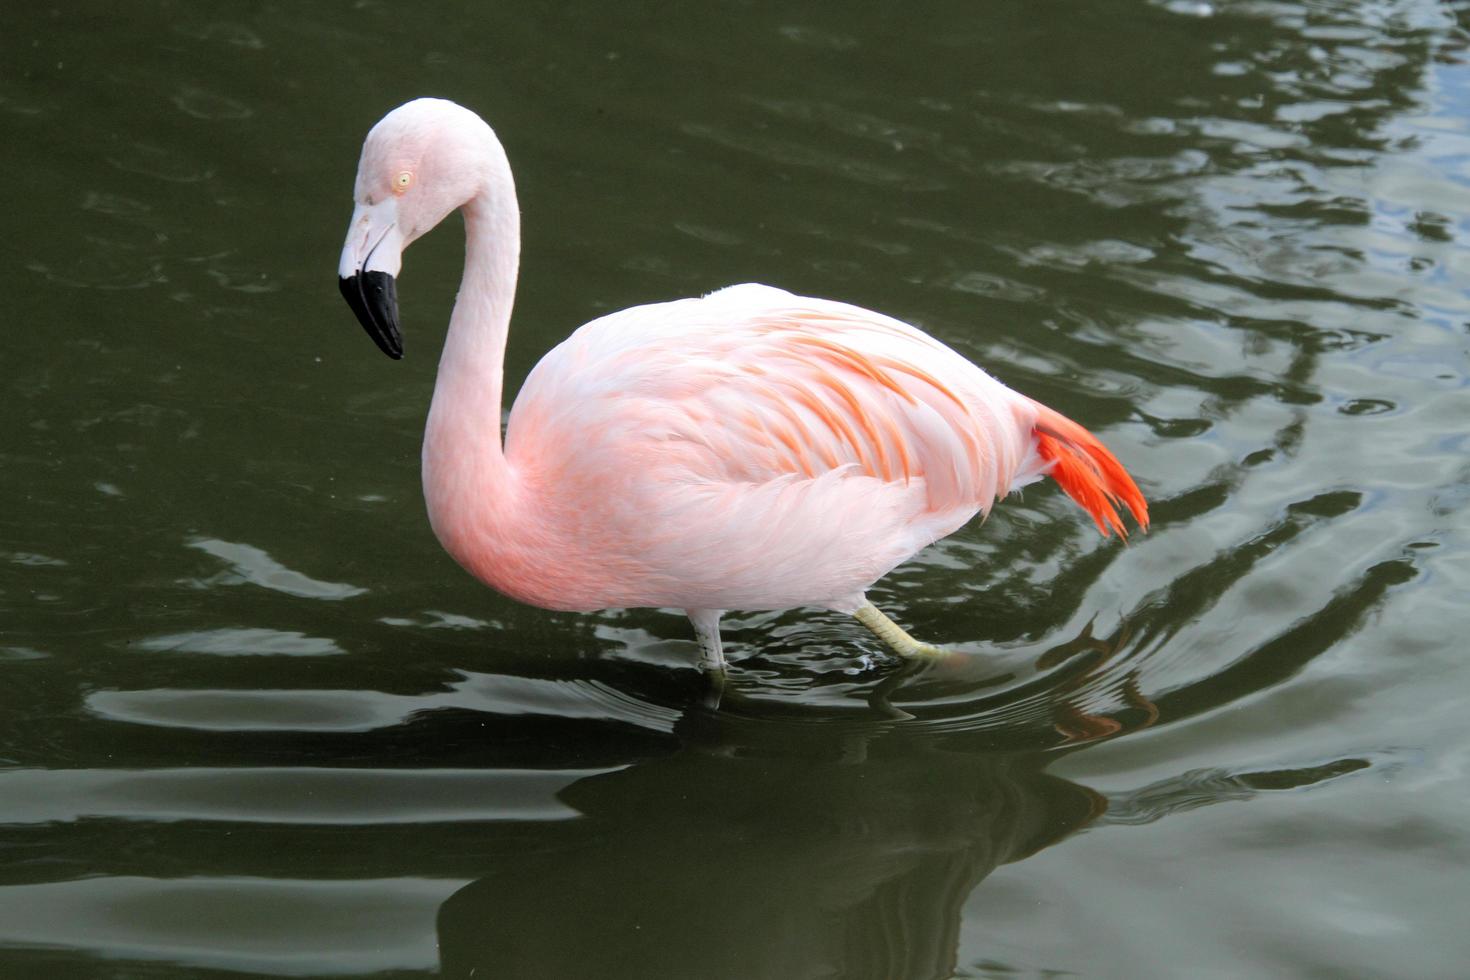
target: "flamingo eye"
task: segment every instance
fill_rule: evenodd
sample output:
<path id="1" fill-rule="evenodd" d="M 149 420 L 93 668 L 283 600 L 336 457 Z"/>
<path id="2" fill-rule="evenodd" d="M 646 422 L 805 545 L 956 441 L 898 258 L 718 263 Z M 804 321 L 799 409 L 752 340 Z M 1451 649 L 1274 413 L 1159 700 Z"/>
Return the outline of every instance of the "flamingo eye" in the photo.
<path id="1" fill-rule="evenodd" d="M 402 194 L 410 187 L 413 181 L 413 172 L 406 170 L 399 172 L 394 178 L 392 184 L 392 188 L 395 194 Z"/>

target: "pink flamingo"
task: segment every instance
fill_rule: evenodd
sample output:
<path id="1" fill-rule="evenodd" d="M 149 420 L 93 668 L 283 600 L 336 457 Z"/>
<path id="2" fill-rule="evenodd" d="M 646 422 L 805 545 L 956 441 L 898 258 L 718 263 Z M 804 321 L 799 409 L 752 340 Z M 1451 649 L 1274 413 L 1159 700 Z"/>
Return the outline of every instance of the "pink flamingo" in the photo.
<path id="1" fill-rule="evenodd" d="M 700 666 L 722 677 L 725 664 L 718 626 L 723 611 L 819 606 L 851 614 L 903 658 L 934 654 L 867 601 L 864 592 L 888 571 L 1022 485 L 1048 474 L 1092 516 L 1102 534 L 1125 533 L 1119 503 L 1146 529 L 1146 501 L 1116 458 L 1081 425 L 1005 386 L 946 346 L 910 325 L 866 309 L 755 284 L 734 285 L 702 297 L 634 307 L 588 322 L 546 355 L 527 377 L 501 434 L 503 358 L 518 271 L 520 214 L 508 159 L 490 127 L 474 113 L 448 100 L 417 99 L 389 112 L 366 137 L 355 183 L 355 208 L 339 268 L 341 291 L 374 341 L 392 359 L 402 357 L 395 282 L 404 248 L 460 207 L 468 242 L 463 277 L 443 349 L 422 452 L 423 484 L 431 525 L 446 550 L 480 581 L 517 600 L 549 609 L 587 611 L 616 607 L 676 607 L 687 611 L 701 648 Z"/>

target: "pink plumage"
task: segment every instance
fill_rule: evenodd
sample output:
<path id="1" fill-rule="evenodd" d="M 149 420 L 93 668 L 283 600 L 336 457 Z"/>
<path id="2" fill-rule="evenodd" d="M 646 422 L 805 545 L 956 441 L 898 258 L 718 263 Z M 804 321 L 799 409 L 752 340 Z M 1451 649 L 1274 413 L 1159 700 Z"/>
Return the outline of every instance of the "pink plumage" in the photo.
<path id="1" fill-rule="evenodd" d="M 448 101 L 420 99 L 392 111 L 368 134 L 356 183 L 357 206 L 339 270 L 343 292 L 372 337 L 393 357 L 401 354 L 394 283 L 402 249 L 458 206 L 465 214 L 467 245 L 464 277 L 442 355 L 423 450 L 424 489 L 433 529 L 450 554 L 479 579 L 507 595 L 546 608 L 673 607 L 689 610 L 710 667 L 723 667 L 717 632 L 720 611 L 815 605 L 853 613 L 903 654 L 921 647 L 865 602 L 864 592 L 888 571 L 1020 486 L 1051 473 L 1104 531 L 1122 530 L 1119 502 L 1146 528 L 1147 504 L 1117 460 L 1082 426 L 1008 388 L 949 348 L 908 324 L 858 307 L 748 283 L 697 298 L 635 307 L 591 321 L 542 358 L 519 391 L 501 444 L 502 365 L 519 254 L 519 213 L 505 152 L 480 117 Z"/>

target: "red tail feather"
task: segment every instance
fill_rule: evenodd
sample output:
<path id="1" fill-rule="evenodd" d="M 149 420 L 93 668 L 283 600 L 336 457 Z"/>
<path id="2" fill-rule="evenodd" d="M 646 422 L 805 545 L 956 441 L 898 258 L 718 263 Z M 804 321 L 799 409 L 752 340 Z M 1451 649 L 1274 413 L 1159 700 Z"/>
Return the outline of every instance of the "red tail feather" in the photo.
<path id="1" fill-rule="evenodd" d="M 1125 539 L 1127 532 L 1116 507 L 1120 503 L 1125 505 L 1142 529 L 1147 530 L 1149 523 L 1146 501 L 1130 476 L 1112 453 L 1094 436 L 1079 424 L 1036 402 L 1038 412 L 1035 431 L 1038 455 L 1054 464 L 1049 474 L 1073 500 L 1090 513 L 1102 534 L 1107 537 L 1112 529 Z"/>

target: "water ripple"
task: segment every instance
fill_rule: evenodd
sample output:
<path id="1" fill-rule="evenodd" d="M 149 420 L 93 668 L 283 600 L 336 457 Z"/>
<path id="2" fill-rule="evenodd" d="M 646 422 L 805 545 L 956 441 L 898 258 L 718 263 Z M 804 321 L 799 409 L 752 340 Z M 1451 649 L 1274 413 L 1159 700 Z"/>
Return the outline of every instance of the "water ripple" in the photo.
<path id="1" fill-rule="evenodd" d="M 1375 762 L 1362 758 L 1344 758 L 1310 766 L 1249 772 L 1232 772 L 1221 769 L 1197 769 L 1144 787 L 1136 791 L 1110 795 L 1107 812 L 1099 819 L 1099 824 L 1138 825 L 1150 823 L 1171 815 L 1222 802 L 1251 800 L 1262 792 L 1298 789 L 1323 783 L 1372 768 Z"/>
<path id="2" fill-rule="evenodd" d="M 463 881 L 411 878 L 329 881 L 294 881 L 287 879 L 114 877 L 0 888 L 0 945 L 49 946 L 93 951 L 110 959 L 156 961 L 215 969 L 280 974 L 342 975 L 433 968 L 437 961 L 433 924 L 436 909 Z"/>
<path id="3" fill-rule="evenodd" d="M 259 627 L 244 628 L 220 628 L 154 636 L 135 642 L 139 648 L 156 652 L 183 652 L 230 656 L 288 655 L 293 656 L 326 656 L 342 654 L 347 652 L 330 638 L 308 636 L 296 631 L 285 631 Z"/>
<path id="4" fill-rule="evenodd" d="M 159 821 L 201 820 L 289 824 L 358 825 L 503 820 L 559 820 L 575 818 L 578 813 L 558 800 L 558 793 L 577 780 L 616 769 L 561 769 L 550 771 L 495 769 L 328 769 L 305 766 L 285 768 L 211 767 L 153 770 L 15 770 L 0 772 L 0 825 L 47 823 L 95 818 Z"/>
<path id="5" fill-rule="evenodd" d="M 913 190 L 933 190 L 941 186 L 934 182 L 914 177 L 901 170 L 875 162 L 871 157 L 858 155 L 844 156 L 800 142 L 748 132 L 737 132 L 710 124 L 690 122 L 682 125 L 681 130 L 687 135 L 731 149 L 755 155 L 778 164 L 815 169 L 837 176 L 867 184 L 894 184 Z"/>
<path id="6" fill-rule="evenodd" d="M 237 120 L 246 119 L 253 115 L 253 110 L 242 102 L 195 86 L 184 86 L 175 93 L 171 100 L 179 109 L 188 115 L 201 120 Z"/>
<path id="7" fill-rule="evenodd" d="M 367 690 L 191 690 L 169 689 L 94 692 L 86 698 L 87 709 L 102 718 L 139 724 L 206 731 L 288 731 L 361 732 L 401 725 L 420 712 L 458 708 L 494 715 L 511 716 L 539 715 L 567 719 L 610 719 L 657 731 L 671 731 L 681 711 L 645 700 L 601 681 L 551 680 L 512 676 L 475 674 L 460 671 L 461 679 L 446 691 L 417 695 L 396 695 Z"/>
<path id="8" fill-rule="evenodd" d="M 213 556 L 228 564 L 230 568 L 205 579 L 192 580 L 191 584 L 204 589 L 220 585 L 250 584 L 302 598 L 336 601 L 364 594 L 366 589 L 347 584 L 319 580 L 290 569 L 273 559 L 262 549 L 249 545 L 210 538 L 194 538 L 187 545 Z"/>

